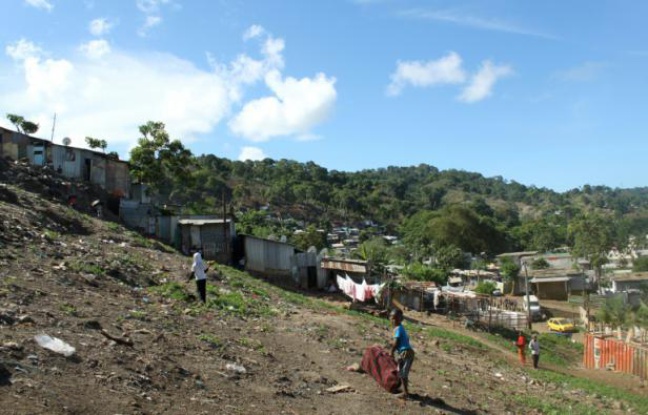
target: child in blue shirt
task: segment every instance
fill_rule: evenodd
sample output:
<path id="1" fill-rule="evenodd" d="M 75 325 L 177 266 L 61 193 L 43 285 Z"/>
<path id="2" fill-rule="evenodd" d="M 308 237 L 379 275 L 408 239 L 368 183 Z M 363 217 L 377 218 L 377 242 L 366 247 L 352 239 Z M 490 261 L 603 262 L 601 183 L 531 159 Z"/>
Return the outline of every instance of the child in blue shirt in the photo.
<path id="1" fill-rule="evenodd" d="M 402 325 L 403 315 L 402 310 L 396 308 L 391 311 L 390 316 L 390 320 L 391 324 L 394 329 L 393 336 L 393 340 L 391 348 L 391 354 L 394 358 L 395 351 L 398 353 L 396 358 L 399 370 L 399 376 L 402 382 L 403 388 L 403 392 L 400 396 L 405 399 L 409 396 L 408 386 L 408 377 L 414 358 L 414 352 L 410 344 L 408 335 L 405 329 Z"/>

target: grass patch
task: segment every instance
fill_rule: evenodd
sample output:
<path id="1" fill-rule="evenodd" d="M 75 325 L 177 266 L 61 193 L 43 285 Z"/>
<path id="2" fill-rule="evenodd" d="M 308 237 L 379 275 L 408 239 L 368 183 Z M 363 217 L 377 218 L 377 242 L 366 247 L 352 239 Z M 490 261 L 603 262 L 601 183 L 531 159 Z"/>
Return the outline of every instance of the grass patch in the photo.
<path id="1" fill-rule="evenodd" d="M 54 241 L 59 239 L 61 235 L 59 234 L 61 233 L 51 230 L 48 229 L 44 231 L 44 237 L 49 241 Z"/>
<path id="2" fill-rule="evenodd" d="M 183 284 L 176 282 L 170 282 L 160 285 L 147 288 L 149 292 L 160 295 L 163 297 L 175 300 L 186 302 L 195 297 L 191 294 L 187 293 L 185 289 Z"/>
<path id="3" fill-rule="evenodd" d="M 73 305 L 68 303 L 64 303 L 60 305 L 59 309 L 66 314 L 70 316 L 78 316 L 78 312 L 77 308 Z"/>
<path id="4" fill-rule="evenodd" d="M 529 375 L 535 379 L 545 382 L 550 382 L 574 389 L 579 389 L 591 395 L 600 395 L 612 400 L 622 401 L 626 406 L 630 406 L 638 413 L 648 414 L 648 397 L 638 395 L 598 381 L 573 376 L 547 370 L 535 370 L 529 371 Z M 583 414 L 596 413 L 598 412 L 573 412 L 577 414 Z M 555 412 L 558 413 L 566 413 L 564 412 Z M 541 363 L 543 358 L 541 357 Z"/>
<path id="5" fill-rule="evenodd" d="M 265 350 L 263 343 L 261 341 L 252 339 L 250 338 L 243 337 L 238 340 L 239 344 L 244 347 L 250 349 L 261 352 L 264 352 Z"/>
<path id="6" fill-rule="evenodd" d="M 118 223 L 112 222 L 107 222 L 105 225 L 108 229 L 114 232 L 118 232 L 124 229 Z"/>
<path id="7" fill-rule="evenodd" d="M 541 349 L 541 359 L 552 364 L 560 366 L 569 366 L 577 364 L 581 361 L 583 354 L 583 345 L 580 343 L 573 343 L 570 339 L 566 337 L 548 333 L 543 333 L 538 336 Z"/>
<path id="8" fill-rule="evenodd" d="M 73 261 L 69 266 L 71 270 L 76 272 L 92 274 L 98 276 L 103 276 L 106 272 L 104 268 L 97 264 L 89 263 L 78 261 Z"/>
<path id="9" fill-rule="evenodd" d="M 517 395 L 517 394 L 512 397 L 513 401 L 521 404 L 527 407 L 531 407 L 539 410 L 542 414 L 549 415 L 582 415 L 603 414 L 608 413 L 598 408 L 578 402 L 566 402 L 556 403 L 549 401 L 545 398 L 535 396 L 531 394 L 523 395 Z"/>
<path id="10" fill-rule="evenodd" d="M 422 333 L 423 333 L 429 338 L 433 340 L 436 339 L 441 339 L 449 341 L 455 344 L 461 345 L 483 351 L 490 349 L 486 345 L 479 341 L 471 337 L 460 334 L 450 331 L 439 328 L 433 327 L 427 327 L 422 329 Z M 442 343 L 442 348 L 444 346 Z"/>
<path id="11" fill-rule="evenodd" d="M 203 334 L 205 333 L 198 335 L 198 339 L 207 343 L 212 347 L 215 348 L 220 348 L 223 344 L 222 340 L 215 336 L 210 334 Z"/>
<path id="12" fill-rule="evenodd" d="M 146 312 L 142 310 L 130 310 L 129 313 L 129 318 L 138 320 L 145 321 L 149 318 Z"/>

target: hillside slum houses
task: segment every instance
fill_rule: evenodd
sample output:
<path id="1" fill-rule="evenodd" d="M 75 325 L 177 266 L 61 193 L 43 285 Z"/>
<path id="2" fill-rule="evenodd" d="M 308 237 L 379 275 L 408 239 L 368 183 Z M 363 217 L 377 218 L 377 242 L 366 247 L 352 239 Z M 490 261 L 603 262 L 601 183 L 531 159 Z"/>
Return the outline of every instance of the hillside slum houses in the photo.
<path id="1" fill-rule="evenodd" d="M 14 160 L 23 160 L 32 165 L 41 166 L 48 166 L 68 178 L 86 181 L 100 186 L 112 197 L 117 200 L 130 194 L 130 180 L 128 163 L 112 158 L 101 152 L 59 144 L 0 127 L 0 156 L 10 158 Z M 74 189 L 69 189 L 72 194 Z"/>

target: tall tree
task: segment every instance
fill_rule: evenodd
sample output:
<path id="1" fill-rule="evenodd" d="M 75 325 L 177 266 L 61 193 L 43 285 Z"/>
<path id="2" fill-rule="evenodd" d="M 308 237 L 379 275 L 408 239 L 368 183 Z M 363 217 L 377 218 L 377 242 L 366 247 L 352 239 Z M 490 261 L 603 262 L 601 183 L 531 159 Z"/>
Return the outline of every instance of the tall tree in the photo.
<path id="1" fill-rule="evenodd" d="M 505 281 L 511 284 L 511 296 L 515 290 L 515 285 L 516 281 L 521 269 L 522 268 L 509 257 L 502 257 L 500 264 L 500 272 L 503 277 Z"/>
<path id="2" fill-rule="evenodd" d="M 611 221 L 595 214 L 589 214 L 573 220 L 568 227 L 571 252 L 574 258 L 586 258 L 596 273 L 596 283 L 600 280 L 603 265 L 607 262 L 607 254 L 613 245 Z"/>
<path id="3" fill-rule="evenodd" d="M 170 140 L 164 123 L 150 121 L 138 128 L 142 136 L 138 141 L 138 145 L 131 150 L 130 159 L 132 173 L 140 182 L 148 185 L 155 194 L 168 196 L 172 189 L 167 184 L 174 183 L 178 184 L 190 182 L 190 168 L 194 163 L 194 159 L 190 150 L 186 149 L 179 140 Z"/>
<path id="4" fill-rule="evenodd" d="M 22 116 L 14 114 L 7 114 L 7 118 L 16 128 L 20 133 L 27 134 L 33 134 L 37 132 L 39 128 L 39 125 L 33 122 L 27 120 Z"/>

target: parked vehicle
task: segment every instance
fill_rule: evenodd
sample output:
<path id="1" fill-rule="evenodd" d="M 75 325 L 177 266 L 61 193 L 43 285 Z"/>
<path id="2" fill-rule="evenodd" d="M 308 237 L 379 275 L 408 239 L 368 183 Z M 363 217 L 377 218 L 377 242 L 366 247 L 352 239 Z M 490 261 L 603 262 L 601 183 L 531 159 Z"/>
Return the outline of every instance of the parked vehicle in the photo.
<path id="1" fill-rule="evenodd" d="M 540 305 L 538 298 L 534 295 L 524 295 L 523 298 L 523 307 L 524 311 L 530 314 L 533 321 L 540 321 L 542 318 L 542 313 Z"/>
<path id="2" fill-rule="evenodd" d="M 567 319 L 563 318 L 552 318 L 547 321 L 547 325 L 550 330 L 562 333 L 572 332 L 575 331 L 575 327 L 573 323 Z"/>

